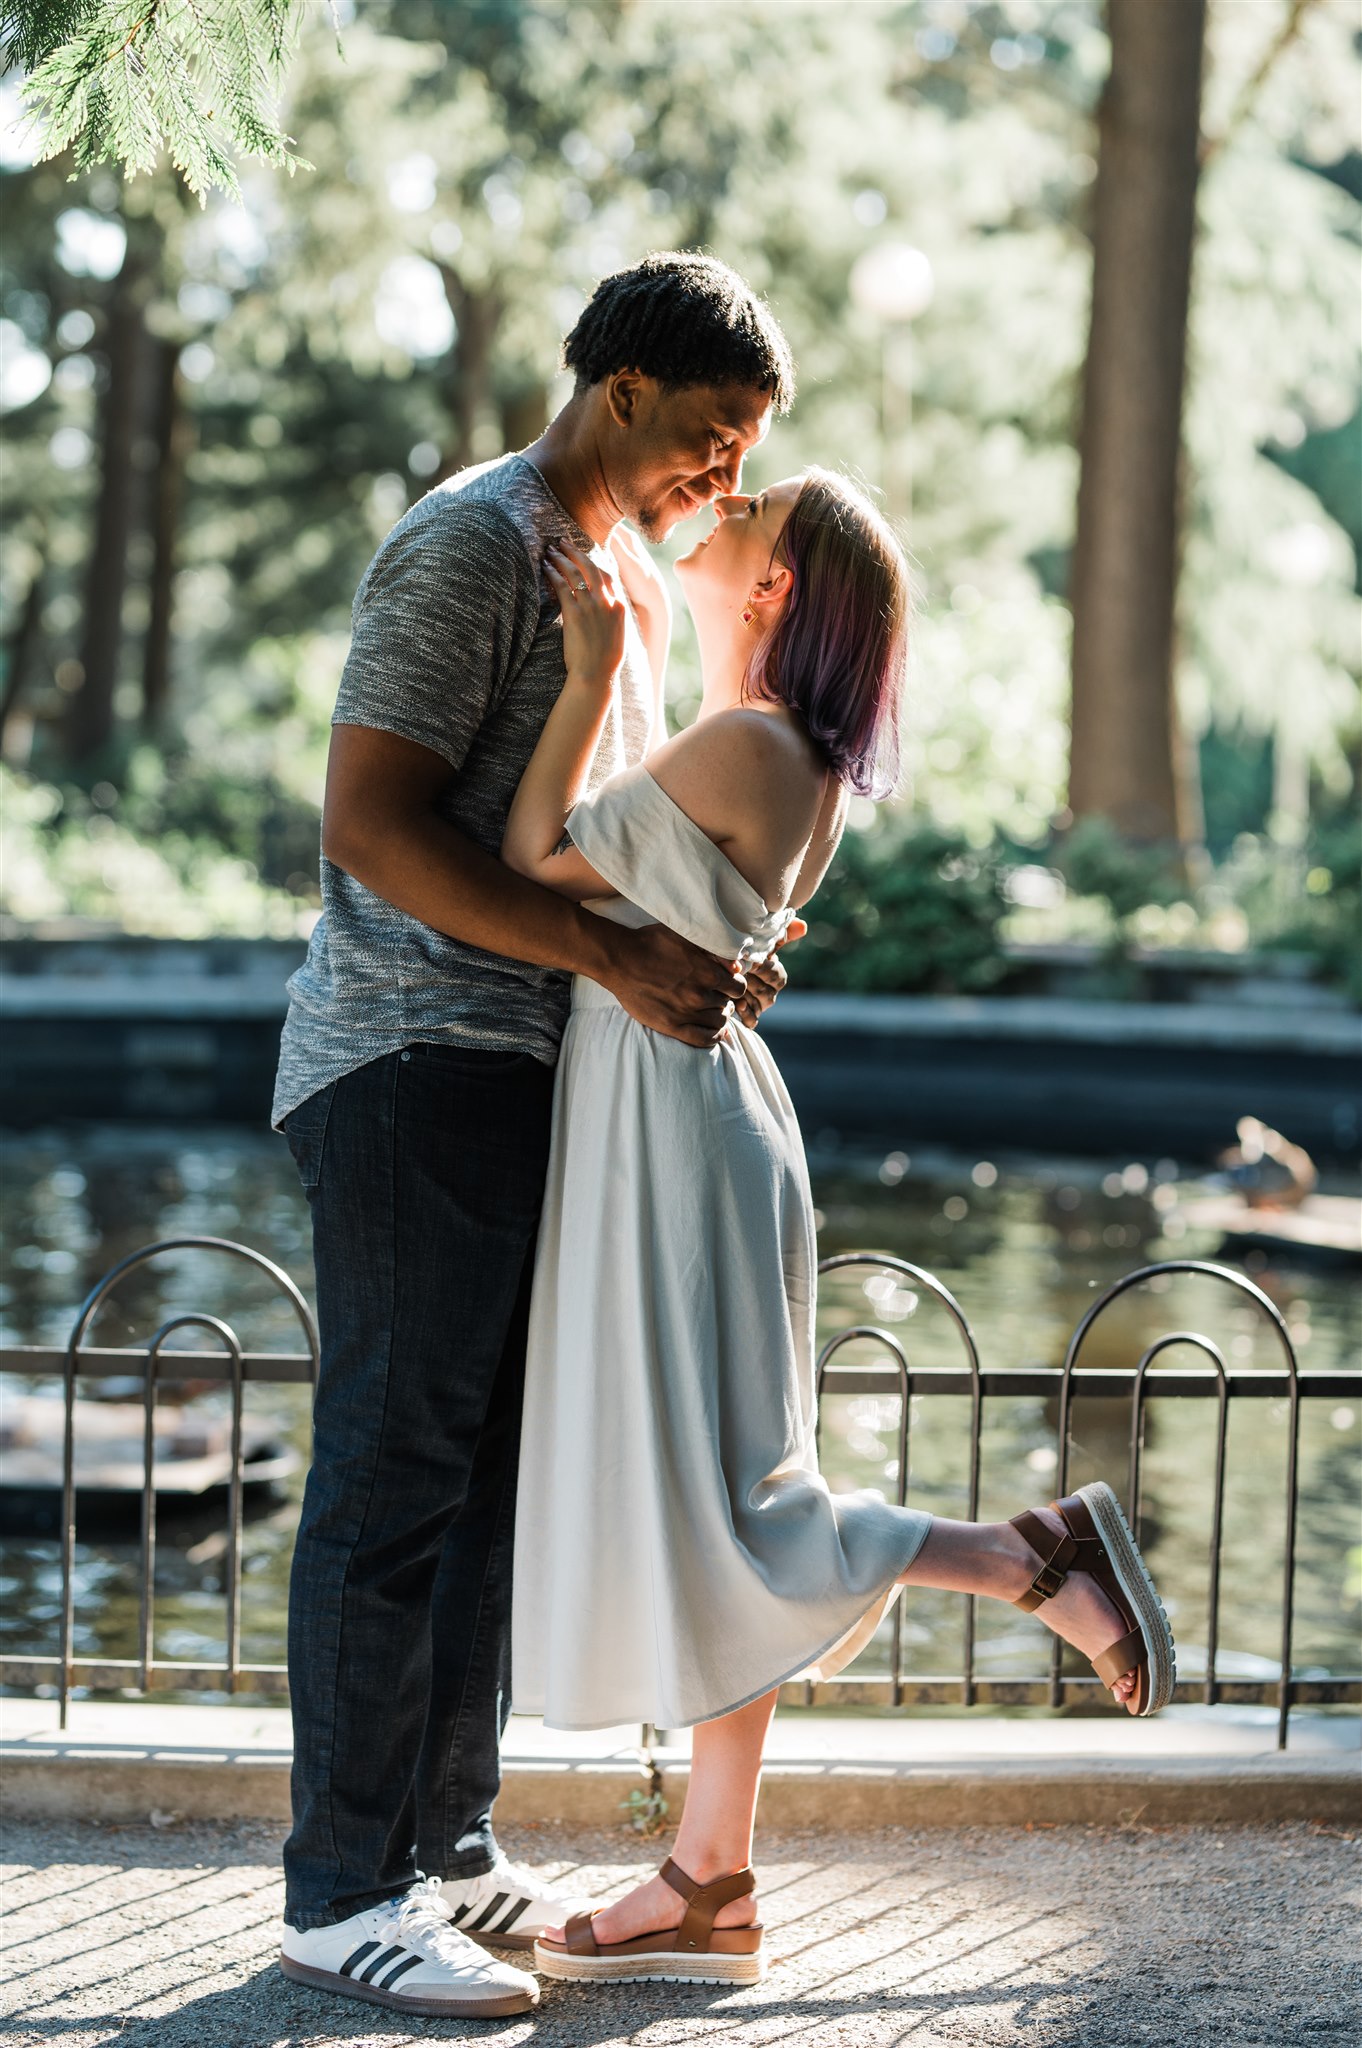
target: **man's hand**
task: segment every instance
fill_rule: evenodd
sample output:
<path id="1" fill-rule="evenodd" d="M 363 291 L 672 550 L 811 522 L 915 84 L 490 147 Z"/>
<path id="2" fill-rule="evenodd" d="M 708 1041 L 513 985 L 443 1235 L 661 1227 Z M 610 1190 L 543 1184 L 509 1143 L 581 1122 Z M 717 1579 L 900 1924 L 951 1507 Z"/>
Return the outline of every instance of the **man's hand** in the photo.
<path id="1" fill-rule="evenodd" d="M 733 965 L 722 962 L 660 924 L 639 929 L 614 926 L 610 976 L 596 975 L 632 1017 L 648 1028 L 702 1049 L 717 1042 L 729 1025 L 735 1008 L 745 999 L 746 981 Z"/>
<path id="2" fill-rule="evenodd" d="M 785 934 L 765 961 L 754 963 L 746 970 L 747 989 L 743 997 L 735 1006 L 738 1017 L 750 1028 L 755 1028 L 761 1015 L 768 1009 L 785 987 L 788 979 L 787 973 L 778 956 L 783 946 L 802 937 L 808 929 L 806 922 L 796 918 L 792 920 Z"/>

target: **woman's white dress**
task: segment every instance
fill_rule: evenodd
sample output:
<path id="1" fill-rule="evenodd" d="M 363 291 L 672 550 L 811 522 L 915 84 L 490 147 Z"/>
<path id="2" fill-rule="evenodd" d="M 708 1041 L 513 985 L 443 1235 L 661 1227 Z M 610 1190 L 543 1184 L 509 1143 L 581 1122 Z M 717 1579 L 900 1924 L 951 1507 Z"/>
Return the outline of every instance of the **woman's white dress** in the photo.
<path id="1" fill-rule="evenodd" d="M 600 985 L 578 976 L 557 1072 L 552 1143 L 531 1307 L 514 1563 L 513 1694 L 515 1709 L 569 1730 L 643 1721 L 675 1729 L 724 1714 L 797 1675 L 831 1676 L 867 1642 L 930 1526 L 930 1516 L 863 1494 L 833 1496 L 816 1469 L 813 1321 L 817 1250 L 801 1131 L 774 1060 L 759 1036 L 735 1022 L 729 1042 L 701 1051 L 641 1027 Z M 567 820 L 573 842 L 619 894 L 591 907 L 621 923 L 663 923 L 723 959 L 758 960 L 782 934 L 792 912 L 770 912 L 746 879 L 639 765 L 611 778 Z"/>

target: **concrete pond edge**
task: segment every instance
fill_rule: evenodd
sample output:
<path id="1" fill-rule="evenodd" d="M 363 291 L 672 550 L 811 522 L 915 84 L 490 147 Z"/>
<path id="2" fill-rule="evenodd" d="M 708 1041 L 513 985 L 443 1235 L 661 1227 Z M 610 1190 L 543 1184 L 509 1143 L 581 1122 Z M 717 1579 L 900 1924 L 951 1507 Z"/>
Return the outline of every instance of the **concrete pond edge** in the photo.
<path id="1" fill-rule="evenodd" d="M 768 1827 L 854 1831 L 886 1827 L 1259 1825 L 1295 1821 L 1362 1826 L 1362 1770 L 1358 1759 L 1284 1755 L 1253 1759 L 1188 1759 L 1149 1764 L 1077 1759 L 1036 1764 L 1004 1761 L 962 1764 L 772 1763 L 763 1777 L 759 1820 Z M 287 1757 L 218 1759 L 14 1753 L 0 1757 L 0 1820 L 82 1820 L 124 1824 L 149 1820 L 287 1821 L 289 1810 L 289 1765 Z M 497 1814 L 508 1822 L 558 1822 L 599 1827 L 622 1821 L 632 1796 L 649 1789 L 643 1767 L 610 1762 L 530 1763 L 507 1761 Z M 686 1765 L 666 1765 L 660 1784 L 673 1822 L 678 1816 L 688 1774 Z"/>

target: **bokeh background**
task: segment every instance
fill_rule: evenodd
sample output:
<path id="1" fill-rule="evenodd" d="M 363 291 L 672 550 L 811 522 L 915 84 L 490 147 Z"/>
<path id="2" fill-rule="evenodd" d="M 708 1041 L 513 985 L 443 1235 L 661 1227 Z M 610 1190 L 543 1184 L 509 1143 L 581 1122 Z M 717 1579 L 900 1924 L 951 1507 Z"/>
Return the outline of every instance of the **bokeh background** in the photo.
<path id="1" fill-rule="evenodd" d="M 1100 0 L 916 0 L 916 4 L 630 4 L 630 0 L 342 0 L 336 20 L 308 8 L 288 72 L 283 125 L 310 170 L 243 165 L 240 196 L 196 198 L 168 165 L 129 180 L 115 163 L 70 176 L 70 155 L 37 165 L 14 74 L 5 82 L 3 327 L 7 462 L 0 583 L 6 911 L 11 927 L 59 934 L 75 919 L 165 935 L 302 933 L 317 912 L 317 818 L 329 721 L 355 585 L 377 543 L 414 498 L 453 469 L 527 443 L 566 396 L 557 347 L 597 277 L 655 247 L 710 247 L 768 295 L 797 353 L 801 396 L 747 468 L 753 488 L 815 460 L 846 465 L 878 490 L 910 540 L 921 598 L 911 673 L 909 784 L 896 805 L 861 806 L 793 970 L 796 983 L 903 989 L 1002 987 L 1016 945 L 1091 945 L 1113 973 L 1141 947 L 1294 955 L 1301 973 L 1358 991 L 1358 540 L 1360 535 L 1358 17 L 1345 0 L 1209 0 L 1187 363 L 1173 745 L 1188 798 L 1175 844 L 1132 852 L 1111 820 L 1069 809 L 1070 571 L 1078 480 L 1078 403 L 1088 334 L 1098 103 L 1113 57 Z M 682 726 L 699 702 L 694 649 L 679 602 L 670 713 Z"/>
<path id="2" fill-rule="evenodd" d="M 1142 1263 L 1192 1257 L 1242 1262 L 1281 1313 L 1303 1365 L 1319 1374 L 1356 1363 L 1354 1101 L 1341 1080 L 1347 1005 L 1362 998 L 1358 546 L 1361 535 L 1359 31 L 1355 0 L 1208 0 L 1200 93 L 1172 92 L 1194 70 L 1202 0 L 665 0 L 337 0 L 295 0 L 281 119 L 297 164 L 241 159 L 239 194 L 150 143 L 151 170 L 39 154 L 17 67 L 4 80 L 0 382 L 7 441 L 0 558 L 3 905 L 15 1070 L 1 1190 L 0 1346 L 63 1345 L 79 1298 L 119 1258 L 152 1240 L 205 1232 L 257 1243 L 310 1288 L 308 1215 L 285 1147 L 263 1127 L 276 1011 L 215 1020 L 205 983 L 282 1007 L 281 984 L 317 914 L 318 800 L 353 591 L 373 550 L 415 497 L 462 466 L 529 443 L 566 396 L 558 346 L 599 276 L 659 247 L 712 248 L 770 297 L 798 357 L 801 396 L 747 467 L 752 489 L 814 461 L 844 465 L 876 491 L 910 544 L 918 586 L 902 797 L 861 803 L 790 968 L 795 988 L 888 991 L 1042 996 L 1049 1017 L 1104 996 L 1171 998 L 1194 1016 L 1172 1115 L 1228 1058 L 1209 1028 L 1231 1007 L 1260 1050 L 1216 1144 L 1281 1071 L 1325 1133 L 1327 1198 L 1348 1213 L 1322 1252 L 1223 1239 L 1234 1190 L 1202 1181 L 1211 1156 L 1117 1115 L 1139 1075 L 1151 1101 L 1148 1011 L 1132 1002 L 1100 1096 L 1018 1151 L 1015 1040 L 978 1055 L 971 1086 L 998 1111 L 933 1147 L 923 1112 L 878 1104 L 874 1069 L 850 1076 L 861 1138 L 806 1118 L 821 1250 L 879 1246 L 932 1267 L 967 1308 L 987 1366 L 1054 1364 L 1095 1293 Z M 1355 1522 L 1362 1401 L 1304 1404 L 1296 1668 L 1310 1678 L 1354 1669 L 1362 1572 Z M 1254 1399 L 1233 1414 L 1220 1673 L 1274 1682 L 1289 1407 Z M 1153 1403 L 1142 1523 L 1191 1677 L 1206 1669 L 1211 1403 Z M 915 1399 L 906 1476 L 894 1399 L 836 1394 L 825 1403 L 823 1453 L 830 1480 L 968 1512 L 962 1404 Z M 225 1540 L 221 1493 L 166 1510 L 156 1564 L 158 1655 L 194 1662 L 224 1655 Z M 277 1663 L 308 1428 L 305 1388 L 261 1386 L 250 1405 L 295 1457 L 283 1492 L 252 1504 L 245 1541 L 245 1655 Z M 294 1341 L 278 1303 L 202 1252 L 166 1253 L 100 1315 L 98 1342 L 137 1345 L 172 1310 L 213 1308 L 259 1348 Z M 1236 1372 L 1280 1365 L 1272 1325 L 1203 1274 L 1143 1287 L 1109 1323 L 1095 1362 L 1125 1366 L 1175 1324 L 1212 1330 Z M 52 1655 L 62 1599 L 52 1480 L 0 1539 L 0 1651 Z M 75 1644 L 81 1657 L 133 1654 L 140 1578 L 128 1516 L 100 1530 L 84 1505 L 75 1558 Z M 997 1396 L 984 1434 L 983 1511 L 1005 1512 L 1056 1469 L 1055 1402 Z M 913 1288 L 860 1275 L 824 1289 L 821 1335 L 869 1318 L 911 1341 L 914 1364 L 957 1363 L 950 1324 Z M 1079 513 L 1110 533 L 1147 472 L 1133 401 L 1172 418 L 1163 522 L 1096 576 L 1074 569 Z M 1088 1398 L 1074 1442 L 1082 1477 L 1125 1470 L 1124 1401 Z M 946 1600 L 916 1602 L 908 1628 L 914 1670 L 951 1669 L 959 1616 Z M 1036 1634 L 1003 1619 L 981 1623 L 981 1667 L 998 1677 L 1036 1670 Z M 696 654 L 678 592 L 669 715 L 681 727 L 699 707 Z M 224 1122 L 215 1084 L 246 1046 L 257 1065 L 254 1122 Z M 57 1444 L 56 1382 L 35 1373 L 21 1428 Z M 1051 1101 L 1072 1092 L 1088 1011 L 1047 1070 Z M 1176 622 L 1163 670 L 1131 644 L 1161 605 Z M 0 15 L 63 22 L 90 0 L 25 0 Z M 915 1041 L 898 1058 L 929 1098 L 941 1081 Z M 1077 736 L 1071 594 L 1086 625 Z M 222 1388 L 194 1395 L 188 1415 L 224 1427 Z M 1107 276 L 1107 329 L 1089 334 L 1095 263 Z M 120 0 L 95 12 L 148 33 L 142 9 Z M 89 1075 L 102 1106 L 70 1115 Z"/>

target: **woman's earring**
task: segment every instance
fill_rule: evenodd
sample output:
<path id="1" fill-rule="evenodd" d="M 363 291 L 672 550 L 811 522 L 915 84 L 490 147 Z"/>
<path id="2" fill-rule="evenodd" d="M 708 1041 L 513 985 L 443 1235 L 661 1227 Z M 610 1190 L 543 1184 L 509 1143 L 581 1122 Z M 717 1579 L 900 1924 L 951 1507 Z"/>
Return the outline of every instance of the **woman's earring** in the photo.
<path id="1" fill-rule="evenodd" d="M 744 606 L 740 614 L 743 624 L 749 627 L 753 624 L 756 618 L 756 614 L 750 604 Z"/>

